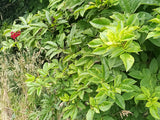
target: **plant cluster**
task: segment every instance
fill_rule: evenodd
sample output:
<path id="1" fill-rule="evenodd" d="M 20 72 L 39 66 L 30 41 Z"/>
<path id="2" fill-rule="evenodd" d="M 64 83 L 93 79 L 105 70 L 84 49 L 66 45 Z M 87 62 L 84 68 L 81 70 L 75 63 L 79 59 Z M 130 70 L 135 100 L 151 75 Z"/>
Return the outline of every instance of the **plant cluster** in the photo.
<path id="1" fill-rule="evenodd" d="M 19 52 L 27 49 L 34 50 L 34 49 L 41 50 L 45 61 L 41 69 L 37 69 L 37 76 L 29 72 L 25 74 L 27 79 L 25 82 L 28 88 L 27 96 L 36 98 L 37 102 L 33 102 L 35 107 L 28 119 L 50 120 L 51 119 L 59 120 L 64 119 L 78 120 L 82 119 L 93 120 L 117 120 L 121 119 L 144 120 L 156 120 L 160 119 L 160 63 L 160 6 L 160 2 L 157 0 L 96 0 L 50 0 L 47 8 L 39 11 L 35 14 L 31 13 L 27 16 L 19 17 L 19 19 L 14 21 L 12 26 L 4 31 L 5 40 L 1 42 L 3 46 L 1 49 L 2 52 L 8 52 L 16 47 Z M 12 32 L 16 33 L 21 30 L 21 34 L 16 35 L 16 40 L 11 36 Z"/>

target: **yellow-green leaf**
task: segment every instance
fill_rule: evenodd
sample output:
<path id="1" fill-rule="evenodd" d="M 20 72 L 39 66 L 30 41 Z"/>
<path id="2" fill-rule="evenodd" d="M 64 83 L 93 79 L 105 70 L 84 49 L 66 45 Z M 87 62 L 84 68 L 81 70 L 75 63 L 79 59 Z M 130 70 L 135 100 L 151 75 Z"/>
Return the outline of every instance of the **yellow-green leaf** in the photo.
<path id="1" fill-rule="evenodd" d="M 127 53 L 123 53 L 125 54 L 120 55 L 120 57 L 124 64 L 126 71 L 128 71 L 132 66 L 134 62 L 134 57 Z"/>

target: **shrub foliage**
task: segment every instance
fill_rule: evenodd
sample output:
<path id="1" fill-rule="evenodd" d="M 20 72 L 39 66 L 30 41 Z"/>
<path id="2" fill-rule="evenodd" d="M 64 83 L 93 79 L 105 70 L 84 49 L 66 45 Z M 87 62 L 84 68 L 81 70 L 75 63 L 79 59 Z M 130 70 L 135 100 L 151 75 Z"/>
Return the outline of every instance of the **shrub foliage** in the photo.
<path id="1" fill-rule="evenodd" d="M 44 63 L 41 69 L 37 69 L 37 75 L 30 73 L 23 73 L 27 76 L 25 82 L 28 88 L 28 96 L 36 98 L 37 102 L 33 102 L 35 107 L 29 117 L 29 119 L 49 120 L 52 119 L 58 120 L 65 119 L 78 120 L 82 119 L 93 120 L 117 120 L 122 119 L 145 120 L 160 119 L 160 88 L 159 84 L 160 80 L 160 26 L 160 2 L 157 0 L 96 0 L 50 0 L 48 6 L 44 9 L 39 10 L 36 14 L 32 13 L 20 17 L 14 21 L 12 26 L 3 31 L 4 37 L 1 50 L 3 52 L 8 52 L 15 51 L 12 49 L 16 47 L 17 53 L 27 49 L 34 50 L 39 50 L 43 56 Z M 17 32 L 21 30 L 21 34 L 14 39 L 11 38 L 11 32 Z"/>

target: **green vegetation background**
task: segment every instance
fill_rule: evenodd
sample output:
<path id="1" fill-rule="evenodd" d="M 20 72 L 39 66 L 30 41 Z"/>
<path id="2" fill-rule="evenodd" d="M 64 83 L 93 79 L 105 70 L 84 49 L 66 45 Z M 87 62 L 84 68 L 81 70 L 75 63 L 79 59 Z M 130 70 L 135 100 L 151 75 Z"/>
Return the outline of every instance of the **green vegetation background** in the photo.
<path id="1" fill-rule="evenodd" d="M 33 0 L 1 0 L 0 3 L 0 118 L 3 120 L 58 120 L 118 120 L 156 120 L 160 119 L 160 37 L 160 4 L 159 0 Z M 21 30 L 21 35 L 14 39 L 11 38 L 11 32 L 16 32 Z"/>

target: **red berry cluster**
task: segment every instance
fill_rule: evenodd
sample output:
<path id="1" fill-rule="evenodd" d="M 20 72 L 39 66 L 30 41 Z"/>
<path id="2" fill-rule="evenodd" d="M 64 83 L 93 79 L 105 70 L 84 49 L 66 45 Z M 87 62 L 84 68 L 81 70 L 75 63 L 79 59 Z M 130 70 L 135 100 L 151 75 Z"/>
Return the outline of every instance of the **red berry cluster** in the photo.
<path id="1" fill-rule="evenodd" d="M 11 32 L 11 38 L 15 40 L 19 35 L 20 37 L 21 31 L 17 31 L 19 32 Z"/>

